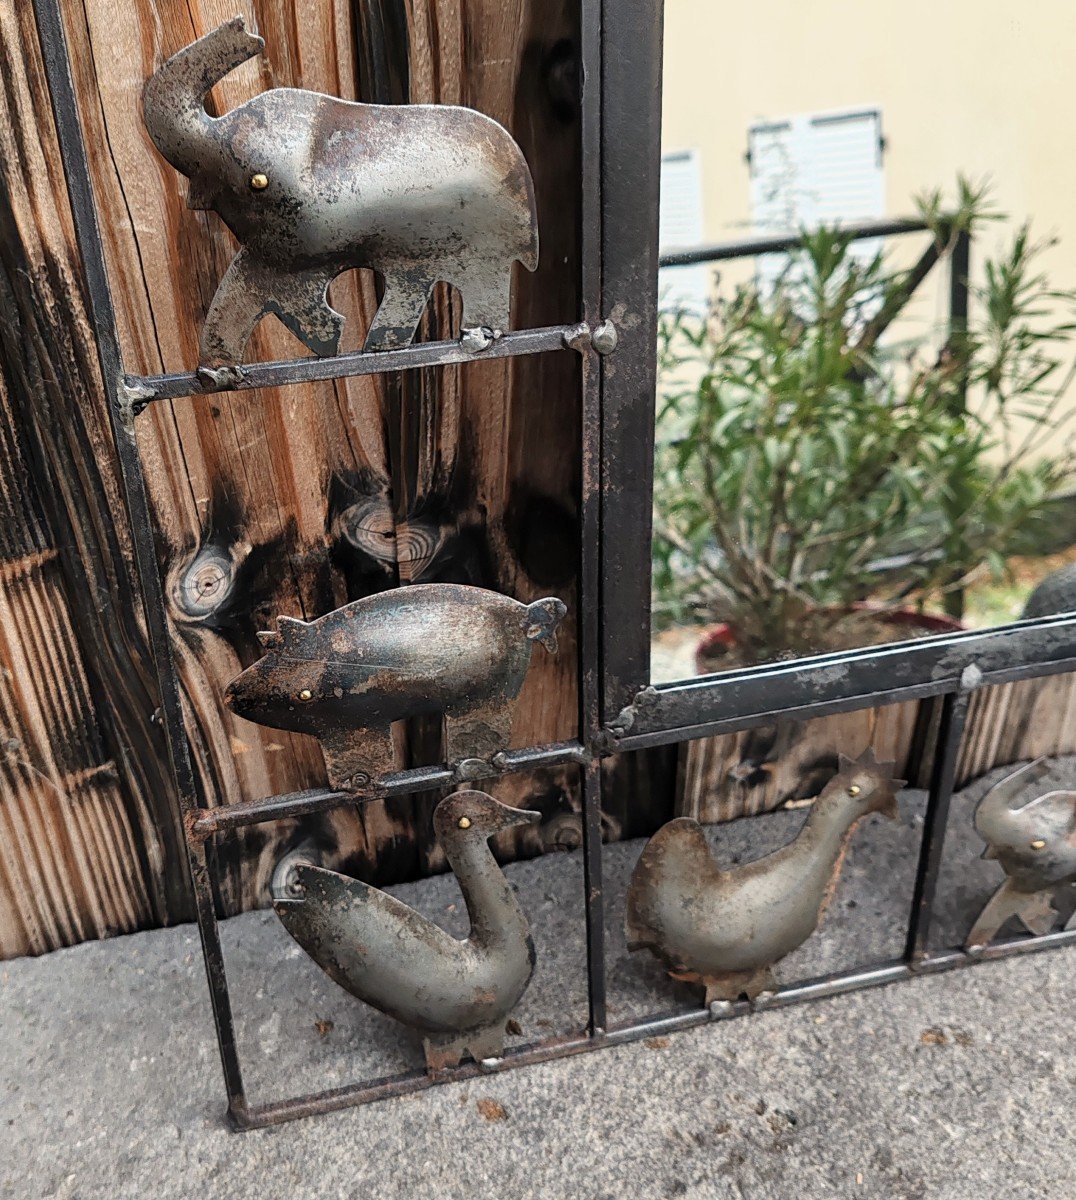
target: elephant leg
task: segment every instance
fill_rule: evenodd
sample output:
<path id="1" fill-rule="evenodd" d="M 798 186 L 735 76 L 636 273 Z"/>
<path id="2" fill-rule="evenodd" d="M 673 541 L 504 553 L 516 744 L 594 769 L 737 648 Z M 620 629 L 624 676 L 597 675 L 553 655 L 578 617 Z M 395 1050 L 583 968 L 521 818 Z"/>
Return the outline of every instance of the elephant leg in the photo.
<path id="1" fill-rule="evenodd" d="M 219 284 L 208 311 L 200 336 L 200 364 L 207 367 L 231 366 L 242 362 L 244 351 L 255 326 L 264 313 L 271 298 L 271 274 L 252 261 L 246 249 L 240 249 Z"/>
<path id="2" fill-rule="evenodd" d="M 404 347 L 410 344 L 426 306 L 432 286 L 432 280 L 414 274 L 400 273 L 386 275 L 383 299 L 374 317 L 366 338 L 364 348 L 367 352 L 382 351 Z"/>
<path id="3" fill-rule="evenodd" d="M 966 940 L 964 949 L 974 951 L 990 943 L 1003 926 L 1013 917 L 1020 916 L 1027 906 L 1030 898 L 1028 894 L 1017 892 L 1012 886 L 1011 881 L 1005 880 L 985 906 Z"/>
<path id="4" fill-rule="evenodd" d="M 282 323 L 317 356 L 331 356 L 338 353 L 344 317 L 330 306 L 327 297 L 327 289 L 335 273 L 322 268 L 287 274 L 277 274 L 273 281 L 272 297 L 265 308 L 280 319 Z"/>
<path id="5" fill-rule="evenodd" d="M 490 759 L 494 755 L 506 749 L 510 738 L 511 710 L 507 703 L 502 702 L 499 706 L 489 706 L 463 713 L 446 712 L 444 717 L 445 743 L 445 760 L 450 763 L 455 763 L 467 758 Z"/>
<path id="6" fill-rule="evenodd" d="M 462 329 L 484 328 L 498 332 L 507 330 L 510 322 L 512 269 L 510 264 L 504 265 L 483 264 L 481 269 L 476 268 L 460 279 L 458 285 L 463 298 Z"/>

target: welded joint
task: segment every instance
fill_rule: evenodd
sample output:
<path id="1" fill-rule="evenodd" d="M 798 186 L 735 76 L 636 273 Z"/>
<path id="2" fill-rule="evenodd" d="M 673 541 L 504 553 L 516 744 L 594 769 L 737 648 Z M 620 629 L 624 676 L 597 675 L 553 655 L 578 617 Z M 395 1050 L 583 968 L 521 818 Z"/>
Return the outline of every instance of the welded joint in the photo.
<path id="1" fill-rule="evenodd" d="M 116 403 L 118 412 L 124 420 L 138 416 L 157 395 L 155 389 L 143 383 L 132 383 L 125 379 L 119 383 Z"/>
<path id="2" fill-rule="evenodd" d="M 199 366 L 196 371 L 196 377 L 203 391 L 207 393 L 234 389 L 240 387 L 245 379 L 245 372 L 243 366 L 236 364 L 219 367 Z"/>
<path id="3" fill-rule="evenodd" d="M 602 756 L 615 752 L 617 743 L 633 729 L 639 716 L 656 703 L 659 694 L 655 686 L 649 685 L 638 692 L 630 703 L 626 706 L 605 726 L 598 733 L 593 740 L 595 754 Z"/>
<path id="4" fill-rule="evenodd" d="M 618 346 L 619 336 L 615 326 L 611 320 L 605 318 L 592 329 L 587 323 L 583 322 L 569 328 L 563 333 L 563 342 L 566 347 L 583 354 L 592 349 L 602 357 L 614 352 Z"/>

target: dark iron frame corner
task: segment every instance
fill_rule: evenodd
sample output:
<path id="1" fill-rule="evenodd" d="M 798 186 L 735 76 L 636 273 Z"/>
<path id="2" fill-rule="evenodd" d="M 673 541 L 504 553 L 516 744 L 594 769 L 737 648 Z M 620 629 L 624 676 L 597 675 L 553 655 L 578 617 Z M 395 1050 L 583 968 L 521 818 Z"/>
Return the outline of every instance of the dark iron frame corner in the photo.
<path id="1" fill-rule="evenodd" d="M 586 1031 L 508 1051 L 491 1069 L 502 1070 L 700 1024 L 713 1017 L 706 1009 L 608 1027 L 601 869 L 601 756 L 761 724 L 779 714 L 814 715 L 914 698 L 939 697 L 943 707 L 905 958 L 786 987 L 755 1008 L 781 1006 L 970 962 L 962 951 L 930 952 L 927 939 L 954 770 L 970 686 L 1076 669 L 1076 618 L 1055 618 L 978 634 L 960 635 L 706 678 L 653 689 L 648 686 L 650 530 L 657 269 L 657 195 L 660 136 L 662 5 L 651 0 L 582 0 L 582 322 L 504 335 L 482 358 L 571 350 L 582 355 L 582 537 L 578 594 L 580 698 L 579 739 L 510 752 L 497 761 L 501 773 L 566 762 L 582 767 L 584 889 L 589 1015 Z M 457 342 L 430 343 L 390 352 L 245 365 L 225 389 L 195 372 L 149 376 L 125 374 L 64 31 L 61 0 L 33 0 L 123 487 L 159 689 L 164 732 L 181 807 L 175 819 L 187 851 L 231 1122 L 243 1130 L 469 1078 L 491 1067 L 472 1063 L 435 1075 L 413 1072 L 258 1106 L 249 1103 L 244 1087 L 213 896 L 209 847 L 214 835 L 243 825 L 452 784 L 459 776 L 446 766 L 389 775 L 360 793 L 322 789 L 211 808 L 200 805 L 183 716 L 142 464 L 134 433 L 135 418 L 149 403 L 222 390 L 254 388 L 471 361 Z M 999 942 L 980 957 L 993 958 L 1076 941 L 1076 931 Z M 621 342 L 615 354 L 596 333 L 610 318 Z M 740 1003 L 721 1015 L 737 1016 L 749 1009 Z"/>

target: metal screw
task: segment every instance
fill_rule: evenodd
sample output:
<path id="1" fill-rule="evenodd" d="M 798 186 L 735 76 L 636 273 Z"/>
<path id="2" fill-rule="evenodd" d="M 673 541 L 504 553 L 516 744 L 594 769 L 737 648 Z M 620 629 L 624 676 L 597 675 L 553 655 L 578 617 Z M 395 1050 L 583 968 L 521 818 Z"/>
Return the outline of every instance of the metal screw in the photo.
<path id="1" fill-rule="evenodd" d="M 458 825 L 460 829 L 469 829 L 472 823 L 469 817 L 464 816 L 459 819 Z"/>
<path id="2" fill-rule="evenodd" d="M 263 190 L 268 187 L 269 181 L 267 176 L 263 173 L 256 173 L 251 177 L 250 184 L 251 188 L 255 190 Z"/>
<path id="3" fill-rule="evenodd" d="M 310 689 L 304 688 L 299 692 L 298 697 L 300 701 L 309 702 L 312 698 L 312 693 Z"/>
<path id="4" fill-rule="evenodd" d="M 611 354 L 618 346 L 618 333 L 612 321 L 604 320 L 594 330 L 592 336 L 592 346 L 599 354 L 604 355 Z"/>
<path id="5" fill-rule="evenodd" d="M 1046 844 L 1045 840 L 1037 839 L 1030 843 L 1032 849 L 1036 850 L 1040 850 L 1044 848 Z"/>

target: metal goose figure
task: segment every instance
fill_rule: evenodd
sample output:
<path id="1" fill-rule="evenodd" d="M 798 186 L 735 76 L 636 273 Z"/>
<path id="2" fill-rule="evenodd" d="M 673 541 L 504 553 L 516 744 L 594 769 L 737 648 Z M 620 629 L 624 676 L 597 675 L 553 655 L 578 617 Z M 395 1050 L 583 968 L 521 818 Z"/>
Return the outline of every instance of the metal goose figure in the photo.
<path id="1" fill-rule="evenodd" d="M 635 867 L 628 895 L 626 928 L 629 950 L 647 948 L 668 966 L 672 977 L 705 985 L 705 1004 L 747 996 L 750 1000 L 777 986 L 771 970 L 776 962 L 800 946 L 816 929 L 837 882 L 843 857 L 855 824 L 872 811 L 897 818 L 896 792 L 903 782 L 892 778 L 892 764 L 880 764 L 869 747 L 856 761 L 840 755 L 838 772 L 815 800 L 803 828 L 791 843 L 761 859 L 726 871 L 717 866 L 700 824 L 691 818 L 675 818 L 652 836 Z"/>
<path id="2" fill-rule="evenodd" d="M 457 939 L 396 898 L 365 883 L 316 866 L 297 864 L 289 894 L 274 896 L 274 908 L 288 932 L 334 981 L 361 1000 L 422 1033 L 427 1067 L 431 1072 L 455 1066 L 468 1054 L 477 1061 L 503 1055 L 506 1017 L 527 988 L 536 959 L 528 922 L 486 841 L 499 830 L 539 821 L 541 813 L 510 808 L 481 791 L 456 791 L 441 801 L 434 813 L 435 834 L 460 884 L 472 927 L 466 941 Z"/>
<path id="3" fill-rule="evenodd" d="M 1019 808 L 1013 804 L 1021 793 L 1041 782 L 1050 770 L 1050 763 L 1042 757 L 1010 773 L 990 789 L 977 806 L 974 819 L 975 829 L 987 844 L 983 859 L 997 859 L 1008 877 L 986 905 L 966 940 L 966 949 L 973 950 L 987 945 L 1010 918 L 1016 916 L 1033 935 L 1049 933 L 1057 916 L 1050 902 L 1057 888 L 1076 881 L 1076 791 L 1053 790 L 1036 797 Z M 1065 928 L 1076 929 L 1076 913 Z"/>

